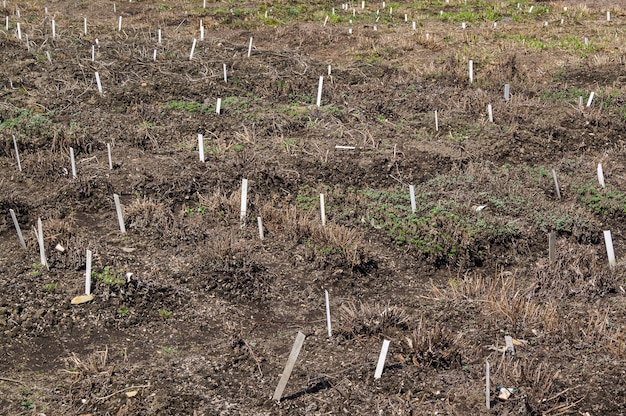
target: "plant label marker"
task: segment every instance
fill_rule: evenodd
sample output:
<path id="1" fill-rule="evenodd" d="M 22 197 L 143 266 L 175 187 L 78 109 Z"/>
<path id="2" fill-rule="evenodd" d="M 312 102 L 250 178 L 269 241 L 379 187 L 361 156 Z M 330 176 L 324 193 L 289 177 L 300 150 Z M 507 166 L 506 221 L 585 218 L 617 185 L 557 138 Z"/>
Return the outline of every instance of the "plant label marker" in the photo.
<path id="1" fill-rule="evenodd" d="M 114 11 L 114 15 L 116 12 L 116 3 L 114 3 L 113 5 Z"/>
<path id="2" fill-rule="evenodd" d="M 9 16 L 6 16 L 5 21 L 5 28 L 7 32 L 9 29 Z"/>
<path id="3" fill-rule="evenodd" d="M 556 254 L 555 250 L 556 242 L 556 233 L 551 231 L 548 235 L 549 251 L 549 261 L 550 263 L 554 263 Z"/>
<path id="4" fill-rule="evenodd" d="M 75 180 L 77 177 L 76 166 L 74 152 L 74 150 L 71 146 L 69 149 L 71 165 L 72 172 L 72 176 Z"/>
<path id="5" fill-rule="evenodd" d="M 216 114 L 218 114 L 218 116 L 221 112 L 221 102 L 222 102 L 221 98 L 217 98 L 216 105 Z"/>
<path id="6" fill-rule="evenodd" d="M 86 37 L 87 34 L 87 19 L 85 16 L 83 23 L 83 32 Z"/>
<path id="7" fill-rule="evenodd" d="M 204 39 L 204 28 L 202 18 L 200 21 L 200 41 L 203 41 Z"/>
<path id="8" fill-rule="evenodd" d="M 94 62 L 95 62 L 95 45 L 92 45 L 91 48 L 91 61 Z"/>
<path id="9" fill-rule="evenodd" d="M 261 217 L 257 217 L 258 228 L 260 240 L 264 240 L 264 231 Z"/>
<path id="10" fill-rule="evenodd" d="M 434 111 L 435 125 L 435 130 L 437 131 L 439 130 L 438 115 L 438 111 L 436 110 Z"/>
<path id="11" fill-rule="evenodd" d="M 616 260 L 614 252 L 613 244 L 612 240 L 611 231 L 607 230 L 602 233 L 604 233 L 604 237 L 609 264 L 612 268 L 616 266 Z"/>
<path id="12" fill-rule="evenodd" d="M 121 32 L 122 26 L 122 16 L 120 15 L 118 19 L 118 32 Z"/>
<path id="13" fill-rule="evenodd" d="M 126 233 L 125 223 L 124 222 L 122 208 L 118 194 L 113 194 L 116 211 L 118 219 L 119 226 L 121 233 Z"/>
<path id="14" fill-rule="evenodd" d="M 408 14 L 405 13 L 404 15 L 404 19 L 405 23 L 408 22 Z"/>
<path id="15" fill-rule="evenodd" d="M 157 49 L 154 49 L 153 52 L 153 61 L 156 61 L 157 59 Z"/>
<path id="16" fill-rule="evenodd" d="M 95 76 L 97 85 L 98 91 L 100 94 L 103 94 L 102 83 L 101 85 L 100 77 L 98 72 L 95 72 Z"/>
<path id="17" fill-rule="evenodd" d="M 490 365 L 488 361 L 486 361 L 486 368 L 485 372 L 486 376 L 485 378 L 486 382 L 485 388 L 486 406 L 487 409 L 490 409 Z"/>
<path id="18" fill-rule="evenodd" d="M 109 170 L 113 170 L 112 158 L 111 149 L 111 144 L 109 143 L 107 143 L 107 152 L 108 158 Z"/>
<path id="19" fill-rule="evenodd" d="M 160 28 L 159 28 L 157 32 L 157 40 L 158 44 L 161 44 L 162 42 L 162 32 Z"/>
<path id="20" fill-rule="evenodd" d="M 326 16 L 323 23 L 323 27 L 325 27 L 326 26 L 329 19 L 329 17 L 327 14 Z"/>
<path id="21" fill-rule="evenodd" d="M 203 0 L 203 8 L 206 9 L 206 0 Z"/>
<path id="22" fill-rule="evenodd" d="M 202 134 L 198 134 L 198 143 L 199 159 L 201 162 L 205 162 L 204 145 L 203 135 Z"/>
<path id="23" fill-rule="evenodd" d="M 493 114 L 492 105 L 490 104 L 489 103 L 487 107 L 488 113 L 489 121 L 493 123 Z"/>
<path id="24" fill-rule="evenodd" d="M 86 265 L 85 286 L 85 295 L 90 295 L 91 293 L 91 274 L 92 258 L 92 254 L 91 250 L 87 250 L 86 253 Z"/>
<path id="25" fill-rule="evenodd" d="M 56 37 L 56 26 L 54 18 L 53 20 L 52 18 L 51 22 L 52 38 L 55 39 Z"/>
<path id="26" fill-rule="evenodd" d="M 416 23 L 414 20 L 412 23 L 412 30 L 415 31 L 416 29 Z"/>
<path id="27" fill-rule="evenodd" d="M 15 135 L 12 136 L 13 139 L 14 149 L 17 163 L 19 172 L 22 172 L 21 162 L 17 145 Z"/>
<path id="28" fill-rule="evenodd" d="M 415 189 L 414 185 L 409 185 L 410 197 L 412 214 L 416 212 L 416 204 L 415 193 Z"/>
<path id="29" fill-rule="evenodd" d="M 10 214 L 12 218 L 20 244 L 22 248 L 26 248 L 26 246 L 16 215 L 13 209 L 9 209 Z"/>
<path id="30" fill-rule="evenodd" d="M 473 73 L 473 60 L 469 60 L 469 82 L 472 83 L 473 83 L 474 74 Z"/>
<path id="31" fill-rule="evenodd" d="M 329 299 L 329 295 L 327 290 L 325 290 L 325 296 L 326 316 L 327 323 L 328 337 L 332 339 L 332 332 L 331 319 L 330 310 Z"/>
<path id="32" fill-rule="evenodd" d="M 365 2 L 366 1 L 362 0 L 361 5 L 361 9 L 364 9 L 365 7 Z"/>
<path id="33" fill-rule="evenodd" d="M 40 217 L 39 216 L 37 224 L 38 228 L 34 231 L 37 231 L 35 232 L 39 246 L 40 254 L 40 262 L 41 264 L 46 266 L 49 271 L 49 266 L 47 262 L 45 251 L 43 232 L 42 222 Z"/>
<path id="34" fill-rule="evenodd" d="M 250 37 L 248 50 L 248 54 L 247 57 L 250 58 L 251 56 L 253 41 L 253 37 Z"/>
<path id="35" fill-rule="evenodd" d="M 586 47 L 587 46 L 589 45 L 589 40 L 586 36 L 584 39 L 584 43 Z"/>
<path id="36" fill-rule="evenodd" d="M 243 228 L 245 224 L 246 213 L 247 209 L 247 200 L 248 184 L 248 180 L 246 179 L 242 179 L 241 198 L 240 214 L 241 228 Z"/>
<path id="37" fill-rule="evenodd" d="M 317 94 L 317 99 L 316 104 L 318 108 L 321 106 L 321 98 L 322 94 L 323 84 L 324 77 L 322 76 L 319 77 L 319 82 Z"/>
<path id="38" fill-rule="evenodd" d="M 462 26 L 461 24 L 463 30 L 466 29 L 466 23 L 464 22 L 462 22 Z"/>
<path id="39" fill-rule="evenodd" d="M 332 71 L 331 65 L 328 65 L 328 75 L 330 78 L 331 74 L 331 69 Z"/>
<path id="40" fill-rule="evenodd" d="M 382 346 L 379 356 L 376 368 L 375 370 L 374 379 L 379 379 L 381 378 L 384 367 L 390 341 L 385 339 Z"/>
<path id="41" fill-rule="evenodd" d="M 556 191 L 557 196 L 560 201 L 561 197 L 560 189 L 555 170 L 553 168 L 552 173 L 553 179 Z"/>
<path id="42" fill-rule="evenodd" d="M 280 401 L 282 395 L 295 364 L 302 346 L 305 339 L 305 335 L 298 331 L 295 341 L 293 345 L 287 362 L 273 396 L 273 401 Z"/>
<path id="43" fill-rule="evenodd" d="M 52 63 L 51 56 L 49 51 L 46 51 L 46 57 L 49 63 Z"/>
<path id="44" fill-rule="evenodd" d="M 586 106 L 586 107 L 590 107 L 592 103 L 594 96 L 595 93 L 592 91 L 589 96 Z"/>
<path id="45" fill-rule="evenodd" d="M 19 40 L 22 40 L 21 29 L 20 24 L 18 21 L 16 24 L 17 34 L 17 36 Z"/>
<path id="46" fill-rule="evenodd" d="M 325 226 L 326 224 L 325 202 L 324 194 L 321 194 L 320 192 L 320 211 L 322 226 Z"/>
<path id="47" fill-rule="evenodd" d="M 229 82 L 228 81 L 227 74 L 227 67 L 225 63 L 223 65 L 223 78 L 225 83 Z"/>
<path id="48" fill-rule="evenodd" d="M 512 337 L 507 335 L 506 337 L 505 335 L 505 351 L 510 354 L 513 355 L 515 354 L 515 350 L 513 341 Z"/>
<path id="49" fill-rule="evenodd" d="M 611 19 L 611 16 L 610 11 L 607 11 L 606 14 L 606 19 L 608 23 Z"/>
<path id="50" fill-rule="evenodd" d="M 194 52 L 196 45 L 197 41 L 198 40 L 194 38 L 192 44 L 190 53 L 189 58 L 190 62 L 193 58 Z"/>
<path id="51" fill-rule="evenodd" d="M 599 163 L 597 169 L 597 174 L 599 183 L 603 188 L 605 187 L 605 183 L 602 165 L 603 164 Z"/>
<path id="52" fill-rule="evenodd" d="M 510 98 L 510 84 L 505 84 L 504 89 L 504 98 L 505 102 L 508 102 Z"/>

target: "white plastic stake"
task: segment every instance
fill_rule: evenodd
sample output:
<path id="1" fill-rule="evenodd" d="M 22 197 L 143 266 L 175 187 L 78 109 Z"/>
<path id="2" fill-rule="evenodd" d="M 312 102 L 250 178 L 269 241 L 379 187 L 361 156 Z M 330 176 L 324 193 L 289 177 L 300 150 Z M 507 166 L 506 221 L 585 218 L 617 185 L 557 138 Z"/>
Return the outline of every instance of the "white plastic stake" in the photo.
<path id="1" fill-rule="evenodd" d="M 469 82 L 472 83 L 473 83 L 473 78 L 474 74 L 473 73 L 473 60 L 469 60 Z"/>
<path id="2" fill-rule="evenodd" d="M 95 76 L 98 90 L 100 94 L 104 94 L 103 93 L 102 85 L 100 80 L 99 73 L 97 72 L 95 72 Z"/>
<path id="3" fill-rule="evenodd" d="M 122 16 L 120 15 L 118 19 L 118 31 L 121 32 L 122 26 Z"/>
<path id="4" fill-rule="evenodd" d="M 218 114 L 218 116 L 221 112 L 221 98 L 217 98 L 216 105 L 216 114 Z"/>
<path id="5" fill-rule="evenodd" d="M 586 107 L 590 107 L 592 103 L 594 97 L 594 93 L 593 90 L 590 94 L 590 95 L 587 102 Z"/>
<path id="6" fill-rule="evenodd" d="M 107 143 L 107 150 L 109 169 L 112 170 L 113 170 L 112 157 L 111 151 L 111 147 L 110 143 Z"/>
<path id="7" fill-rule="evenodd" d="M 202 20 L 200 20 L 200 41 L 203 41 L 204 39 L 204 28 Z"/>
<path id="8" fill-rule="evenodd" d="M 226 83 L 228 82 L 227 73 L 227 67 L 225 63 L 223 65 L 223 74 L 224 82 Z"/>
<path id="9" fill-rule="evenodd" d="M 508 102 L 510 98 L 510 84 L 505 84 L 504 89 L 504 96 L 505 102 Z"/>
<path id="10" fill-rule="evenodd" d="M 55 20 L 53 19 L 51 20 L 51 24 L 52 38 L 55 39 L 56 37 L 56 27 Z"/>
<path id="11" fill-rule="evenodd" d="M 86 37 L 87 33 L 87 19 L 85 16 L 83 23 L 84 23 L 83 26 L 83 30 L 84 28 L 83 32 Z"/>
<path id="12" fill-rule="evenodd" d="M 117 214 L 120 231 L 123 233 L 126 233 L 125 223 L 124 222 L 121 204 L 120 201 L 118 194 L 113 194 Z"/>
<path id="13" fill-rule="evenodd" d="M 9 29 L 9 16 L 6 16 L 5 21 L 5 28 L 7 32 Z"/>
<path id="14" fill-rule="evenodd" d="M 91 280 L 92 254 L 91 250 L 87 250 L 86 253 L 86 265 L 85 286 L 85 295 L 90 295 L 91 293 Z"/>
<path id="15" fill-rule="evenodd" d="M 203 0 L 203 8 L 206 9 L 206 0 Z"/>
<path id="16" fill-rule="evenodd" d="M 555 170 L 553 168 L 552 173 L 553 179 L 557 195 L 557 196 L 560 201 L 561 197 L 560 189 Z"/>
<path id="17" fill-rule="evenodd" d="M 384 367 L 390 341 L 385 339 L 382 346 L 375 371 L 374 379 L 380 379 L 382 375 L 383 369 Z"/>
<path id="18" fill-rule="evenodd" d="M 92 45 L 91 48 L 91 61 L 94 62 L 95 62 L 95 45 Z"/>
<path id="19" fill-rule="evenodd" d="M 611 19 L 611 16 L 610 11 L 608 11 L 606 13 L 606 17 L 608 23 Z"/>
<path id="20" fill-rule="evenodd" d="M 251 56 L 252 47 L 253 41 L 253 37 L 250 37 L 248 51 L 248 55 L 247 55 L 249 59 Z"/>
<path id="21" fill-rule="evenodd" d="M 412 213 L 415 213 L 416 211 L 416 204 L 415 193 L 415 189 L 414 185 L 409 185 L 410 197 L 411 203 L 411 207 Z"/>
<path id="22" fill-rule="evenodd" d="M 71 146 L 69 149 L 71 165 L 72 175 L 72 176 L 75 180 L 77 177 L 76 166 L 74 152 L 74 150 Z"/>
<path id="23" fill-rule="evenodd" d="M 488 361 L 486 361 L 486 383 L 485 387 L 486 407 L 488 409 L 490 409 L 490 365 Z"/>
<path id="24" fill-rule="evenodd" d="M 607 254 L 609 262 L 610 267 L 615 267 L 616 265 L 616 260 L 614 252 L 613 244 L 612 240 L 611 231 L 607 230 L 603 232 L 604 236 Z"/>
<path id="25" fill-rule="evenodd" d="M 153 52 L 153 61 L 156 61 L 157 59 L 157 49 L 154 49 Z"/>
<path id="26" fill-rule="evenodd" d="M 325 204 L 325 199 L 323 194 L 320 194 L 320 210 L 322 226 L 325 226 L 326 224 Z"/>
<path id="27" fill-rule="evenodd" d="M 599 183 L 603 188 L 605 187 L 605 183 L 602 165 L 603 164 L 599 163 L 597 169 L 597 174 Z"/>
<path id="28" fill-rule="evenodd" d="M 13 134 L 13 141 L 15 154 L 18 166 L 18 170 L 21 172 L 22 171 L 21 162 L 17 145 L 15 136 Z"/>
<path id="29" fill-rule="evenodd" d="M 49 271 L 49 266 L 47 262 L 45 251 L 43 232 L 42 222 L 40 217 L 39 216 L 37 226 L 38 224 L 38 232 L 36 229 L 36 236 L 38 241 L 40 252 L 40 262 L 41 264 L 46 266 Z"/>
<path id="30" fill-rule="evenodd" d="M 298 331 L 295 341 L 293 345 L 287 362 L 273 396 L 273 401 L 279 401 L 285 388 L 292 371 L 294 367 L 305 338 L 304 334 Z"/>
<path id="31" fill-rule="evenodd" d="M 246 213 L 247 209 L 247 200 L 248 184 L 248 180 L 246 179 L 242 179 L 241 198 L 240 219 L 242 229 L 245 224 Z"/>
<path id="32" fill-rule="evenodd" d="M 50 64 L 51 62 L 52 64 L 51 56 L 49 51 L 46 51 L 46 57 Z M 26 34 L 27 39 L 28 37 Z M 28 38 L 27 40 L 28 43 Z"/>
<path id="33" fill-rule="evenodd" d="M 114 11 L 114 15 L 116 12 L 116 3 L 114 3 L 113 5 Z"/>
<path id="34" fill-rule="evenodd" d="M 157 38 L 158 44 L 161 44 L 162 42 L 162 30 L 159 28 L 157 32 Z"/>
<path id="35" fill-rule="evenodd" d="M 264 240 L 264 231 L 261 217 L 257 217 L 258 228 L 260 240 Z"/>
<path id="36" fill-rule="evenodd" d="M 323 81 L 324 77 L 320 75 L 319 82 L 317 95 L 317 99 L 316 103 L 317 107 L 320 107 L 321 105 L 321 100 L 323 85 Z"/>
<path id="37" fill-rule="evenodd" d="M 438 115 L 438 111 L 436 110 L 434 111 L 435 123 L 435 130 L 437 131 L 439 130 Z"/>
<path id="38" fill-rule="evenodd" d="M 323 27 L 325 27 L 326 26 L 329 19 L 329 17 L 327 14 L 326 16 L 323 23 Z"/>
<path id="39" fill-rule="evenodd" d="M 414 20 L 412 23 L 412 30 L 415 31 L 416 29 L 416 23 Z"/>
<path id="40" fill-rule="evenodd" d="M 326 315 L 327 324 L 328 336 L 330 338 L 332 338 L 332 332 L 331 319 L 330 310 L 329 299 L 329 295 L 327 290 L 325 290 L 325 295 Z"/>
<path id="41" fill-rule="evenodd" d="M 18 21 L 16 24 L 17 34 L 17 36 L 19 40 L 22 40 L 21 29 L 20 24 Z"/>
<path id="42" fill-rule="evenodd" d="M 192 44 L 190 53 L 189 58 L 190 62 L 193 58 L 193 56 L 197 41 L 198 40 L 194 38 Z"/>
<path id="43" fill-rule="evenodd" d="M 364 9 L 365 7 L 365 2 L 366 1 L 362 0 L 361 5 L 361 9 Z"/>
<path id="44" fill-rule="evenodd" d="M 490 104 L 489 103 L 487 107 L 488 113 L 489 121 L 493 123 L 493 114 L 492 105 Z"/>
<path id="45" fill-rule="evenodd" d="M 25 240 L 24 239 L 15 213 L 13 209 L 9 209 L 16 231 L 18 238 L 19 241 L 22 248 L 26 248 Z"/>
<path id="46" fill-rule="evenodd" d="M 327 73 L 328 71 L 328 75 L 330 78 L 331 74 L 331 69 L 332 71 L 331 65 L 328 65 L 328 69 Z"/>
<path id="47" fill-rule="evenodd" d="M 466 23 L 464 22 L 462 22 L 462 29 L 466 29 Z"/>
<path id="48" fill-rule="evenodd" d="M 204 145 L 203 135 L 202 134 L 198 134 L 198 145 L 199 155 L 199 159 L 201 162 L 205 162 Z"/>

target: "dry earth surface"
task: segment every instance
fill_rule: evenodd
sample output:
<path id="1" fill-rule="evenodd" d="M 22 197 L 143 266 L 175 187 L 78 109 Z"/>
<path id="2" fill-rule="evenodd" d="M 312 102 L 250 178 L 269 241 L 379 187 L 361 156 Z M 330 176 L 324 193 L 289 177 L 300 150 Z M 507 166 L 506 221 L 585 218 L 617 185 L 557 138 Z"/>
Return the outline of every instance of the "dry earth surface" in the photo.
<path id="1" fill-rule="evenodd" d="M 578 2 L 457 0 L 378 3 L 286 2 L 119 1 L 5 1 L 0 9 L 7 18 L 0 31 L 0 323 L 0 413 L 8 415 L 225 415 L 298 414 L 455 415 L 617 415 L 626 413 L 625 221 L 626 217 L 626 10 L 609 1 Z M 280 403 L 271 399 L 298 330 L 307 336 Z M 86 250 L 92 251 L 92 302 L 74 305 L 69 301 L 85 292 Z M 382 378 L 374 379 L 375 365 L 384 339 L 391 341 Z M 603 233 L 610 229 L 618 264 L 609 267 Z M 42 262 L 33 228 L 41 217 L 47 265 Z M 121 196 L 126 233 L 120 232 L 113 195 Z M 333 334 L 327 337 L 324 291 L 329 293 Z M 490 410 L 485 403 L 485 362 L 491 365 Z M 243 222 L 240 215 L 242 180 L 247 178 L 249 191 Z M 9 211 L 13 209 L 24 234 L 26 248 L 21 247 Z M 204 136 L 205 162 L 199 160 L 198 133 Z M 321 222 L 319 194 L 326 199 L 326 224 Z M 315 105 L 320 75 L 325 77 L 320 106 Z M 548 254 L 548 233 L 555 235 L 555 257 Z M 515 340 L 515 355 L 505 350 L 505 335 Z M 502 387 L 514 389 L 508 400 L 497 399 Z M 598 184 L 597 164 L 602 163 L 606 186 Z M 76 178 L 71 174 L 70 147 L 76 156 Z M 260 239 L 256 218 L 262 218 L 265 239 Z M 411 207 L 409 185 L 415 188 L 415 211 Z M 473 60 L 474 82 L 469 81 L 469 60 Z M 13 136 L 22 162 L 18 171 Z M 510 99 L 504 100 L 504 84 L 510 85 Z"/>

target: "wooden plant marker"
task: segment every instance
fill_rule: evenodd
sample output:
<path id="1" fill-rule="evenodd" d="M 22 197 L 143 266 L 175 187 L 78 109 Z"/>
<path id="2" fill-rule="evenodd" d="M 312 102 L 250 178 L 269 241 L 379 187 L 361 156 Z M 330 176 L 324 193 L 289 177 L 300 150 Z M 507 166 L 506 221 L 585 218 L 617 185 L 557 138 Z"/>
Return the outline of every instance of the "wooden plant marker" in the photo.
<path id="1" fill-rule="evenodd" d="M 102 83 L 101 85 L 100 77 L 98 72 L 95 72 L 95 76 L 97 85 L 98 91 L 100 94 L 103 94 Z"/>
<path id="2" fill-rule="evenodd" d="M 260 240 L 264 240 L 264 231 L 261 217 L 257 217 L 258 228 Z"/>
<path id="3" fill-rule="evenodd" d="M 17 145 L 15 135 L 12 136 L 13 139 L 14 149 L 19 171 L 22 172 L 21 162 Z"/>
<path id="4" fill-rule="evenodd" d="M 46 258 L 44 241 L 43 234 L 43 230 L 41 218 L 39 216 L 38 220 L 37 227 L 35 231 L 36 238 L 38 242 L 40 254 L 40 264 L 45 265 L 48 270 L 49 270 L 49 266 Z"/>
<path id="5" fill-rule="evenodd" d="M 26 246 L 16 215 L 13 209 L 9 209 L 10 214 L 12 218 L 20 244 L 22 248 L 26 248 Z"/>
<path id="6" fill-rule="evenodd" d="M 510 354 L 513 355 L 515 354 L 515 350 L 513 341 L 512 337 L 507 335 L 506 337 L 505 335 L 505 351 Z"/>
<path id="7" fill-rule="evenodd" d="M 550 263 L 554 263 L 556 255 L 555 250 L 556 237 L 556 233 L 551 231 L 548 235 L 549 251 L 549 261 Z"/>
<path id="8" fill-rule="evenodd" d="M 324 194 L 320 194 L 320 211 L 322 226 L 325 226 L 326 224 L 325 202 Z"/>
<path id="9" fill-rule="evenodd" d="M 485 376 L 486 383 L 485 387 L 486 407 L 488 409 L 490 409 L 490 365 L 488 361 L 486 361 L 486 372 L 485 370 L 486 378 Z"/>
<path id="10" fill-rule="evenodd" d="M 113 170 L 112 158 L 111 151 L 111 144 L 109 143 L 107 143 L 107 150 L 108 160 L 109 170 Z"/>
<path id="11" fill-rule="evenodd" d="M 326 316 L 327 323 L 328 337 L 332 339 L 332 332 L 331 319 L 330 310 L 329 299 L 329 295 L 327 290 L 325 290 L 325 296 Z"/>
<path id="12" fill-rule="evenodd" d="M 614 252 L 613 244 L 612 240 L 611 231 L 607 230 L 602 233 L 604 233 L 604 237 L 609 264 L 612 268 L 616 266 L 616 260 Z"/>
<path id="13" fill-rule="evenodd" d="M 597 174 L 599 183 L 604 189 L 605 185 L 605 182 L 602 165 L 603 164 L 599 163 L 597 169 Z"/>
<path id="14" fill-rule="evenodd" d="M 118 220 L 119 225 L 121 233 L 125 233 L 126 231 L 125 225 L 123 217 L 122 209 L 120 201 L 119 196 L 118 194 L 113 194 Z"/>
<path id="15" fill-rule="evenodd" d="M 555 170 L 553 168 L 552 173 L 553 179 L 556 191 L 557 196 L 560 201 L 561 197 L 560 189 Z"/>
<path id="16" fill-rule="evenodd" d="M 74 151 L 72 147 L 69 148 L 69 149 L 71 165 L 72 175 L 72 176 L 75 180 L 77 178 L 76 165 L 75 160 Z"/>
<path id="17" fill-rule="evenodd" d="M 411 205 L 411 209 L 412 213 L 415 213 L 416 211 L 416 207 L 415 190 L 414 185 L 409 185 L 410 197 Z"/>
<path id="18" fill-rule="evenodd" d="M 199 159 L 201 162 L 205 162 L 204 145 L 204 141 L 203 136 L 202 134 L 198 134 L 198 143 Z"/>
<path id="19" fill-rule="evenodd" d="M 247 209 L 247 200 L 248 184 L 248 180 L 246 179 L 242 179 L 241 199 L 240 214 L 241 228 L 243 228 L 245 224 L 245 221 Z"/>
<path id="20" fill-rule="evenodd" d="M 381 378 L 384 367 L 390 341 L 385 339 L 382 346 L 379 356 L 376 368 L 375 370 L 374 379 L 379 379 Z"/>
<path id="21" fill-rule="evenodd" d="M 91 293 L 91 276 L 92 258 L 92 254 L 91 250 L 87 250 L 86 253 L 86 265 L 85 286 L 85 295 L 90 295 Z"/>
<path id="22" fill-rule="evenodd" d="M 197 40 L 198 39 L 194 38 L 192 44 L 189 56 L 189 58 L 190 62 L 193 58 L 194 53 L 197 41 Z"/>
<path id="23" fill-rule="evenodd" d="M 290 354 L 288 359 L 284 370 L 274 393 L 273 398 L 274 401 L 280 401 L 282 395 L 287 383 L 295 364 L 302 346 L 305 339 L 305 334 L 298 332 Z"/>
<path id="24" fill-rule="evenodd" d="M 319 82 L 317 95 L 317 99 L 316 103 L 317 107 L 320 107 L 321 105 L 321 98 L 322 94 L 323 84 L 324 77 L 322 76 L 319 77 Z"/>

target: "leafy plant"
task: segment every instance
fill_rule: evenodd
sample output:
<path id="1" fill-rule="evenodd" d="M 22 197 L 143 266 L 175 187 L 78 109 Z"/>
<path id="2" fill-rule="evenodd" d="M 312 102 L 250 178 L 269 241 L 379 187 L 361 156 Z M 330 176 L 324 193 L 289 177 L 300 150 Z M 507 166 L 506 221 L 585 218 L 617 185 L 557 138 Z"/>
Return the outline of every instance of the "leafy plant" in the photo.
<path id="1" fill-rule="evenodd" d="M 92 271 L 91 277 L 97 280 L 103 283 L 103 284 L 112 286 L 117 285 L 122 285 L 126 282 L 121 272 L 116 271 L 110 266 L 105 266 L 100 272 Z"/>
<path id="2" fill-rule="evenodd" d="M 173 312 L 170 311 L 166 309 L 160 309 L 159 312 L 159 316 L 165 320 L 171 317 L 173 313 Z"/>

